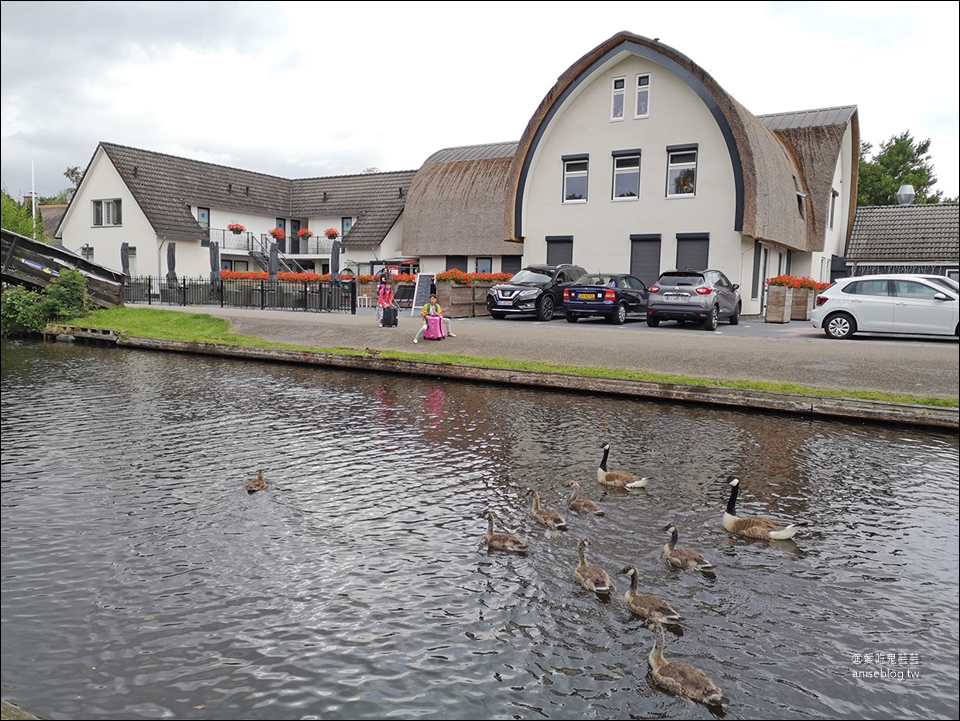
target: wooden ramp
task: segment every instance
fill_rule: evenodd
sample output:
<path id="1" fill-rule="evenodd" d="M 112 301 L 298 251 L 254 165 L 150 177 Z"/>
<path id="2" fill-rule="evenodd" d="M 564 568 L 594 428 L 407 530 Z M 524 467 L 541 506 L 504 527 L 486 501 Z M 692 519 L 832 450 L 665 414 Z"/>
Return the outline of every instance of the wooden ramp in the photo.
<path id="1" fill-rule="evenodd" d="M 42 290 L 64 270 L 78 270 L 86 276 L 88 293 L 94 306 L 105 308 L 117 307 L 123 304 L 123 294 L 124 278 L 122 274 L 87 260 L 65 249 L 39 242 L 4 229 L 0 233 L 0 253 L 3 259 L 2 276 L 3 283 L 25 286 L 38 291 Z"/>

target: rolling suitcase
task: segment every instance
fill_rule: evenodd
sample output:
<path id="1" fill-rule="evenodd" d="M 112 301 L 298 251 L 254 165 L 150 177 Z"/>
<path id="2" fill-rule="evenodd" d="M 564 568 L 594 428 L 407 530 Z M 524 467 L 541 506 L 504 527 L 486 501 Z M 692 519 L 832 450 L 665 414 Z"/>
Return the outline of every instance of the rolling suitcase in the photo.
<path id="1" fill-rule="evenodd" d="M 398 314 L 397 307 L 393 305 L 383 307 L 383 317 L 382 322 L 384 327 L 397 327 L 398 323 Z"/>

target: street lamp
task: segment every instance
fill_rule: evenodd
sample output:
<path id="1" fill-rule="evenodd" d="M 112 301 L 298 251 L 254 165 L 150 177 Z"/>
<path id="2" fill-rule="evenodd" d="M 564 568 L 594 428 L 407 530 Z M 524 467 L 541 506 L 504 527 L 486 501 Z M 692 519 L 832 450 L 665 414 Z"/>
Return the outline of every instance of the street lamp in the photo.
<path id="1" fill-rule="evenodd" d="M 915 192 L 913 186 L 908 184 L 905 184 L 899 187 L 896 197 L 899 205 L 908 205 L 912 203 L 915 197 Z"/>

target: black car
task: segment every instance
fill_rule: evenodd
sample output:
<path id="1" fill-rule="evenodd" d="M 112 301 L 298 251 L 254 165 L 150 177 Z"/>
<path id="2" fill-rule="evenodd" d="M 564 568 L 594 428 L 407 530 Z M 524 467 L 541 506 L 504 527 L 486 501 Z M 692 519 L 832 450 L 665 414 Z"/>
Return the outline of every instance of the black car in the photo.
<path id="1" fill-rule="evenodd" d="M 631 316 L 646 317 L 649 290 L 640 279 L 626 273 L 598 273 L 585 275 L 564 289 L 563 302 L 566 320 L 572 323 L 582 317 L 599 316 L 606 318 L 608 322 L 621 325 Z"/>
<path id="2" fill-rule="evenodd" d="M 493 319 L 503 319 L 509 314 L 520 314 L 535 315 L 540 321 L 550 321 L 557 311 L 563 312 L 563 288 L 586 274 L 586 269 L 573 264 L 545 265 L 527 265 L 512 277 L 509 282 L 495 285 L 487 292 L 486 307 Z"/>
<path id="3" fill-rule="evenodd" d="M 657 283 L 650 287 L 647 311 L 647 322 L 650 327 L 657 327 L 662 320 L 700 323 L 706 331 L 715 331 L 720 320 L 728 321 L 732 325 L 738 325 L 741 311 L 741 298 L 738 284 L 732 283 L 720 270 L 674 270 L 661 273 Z"/>

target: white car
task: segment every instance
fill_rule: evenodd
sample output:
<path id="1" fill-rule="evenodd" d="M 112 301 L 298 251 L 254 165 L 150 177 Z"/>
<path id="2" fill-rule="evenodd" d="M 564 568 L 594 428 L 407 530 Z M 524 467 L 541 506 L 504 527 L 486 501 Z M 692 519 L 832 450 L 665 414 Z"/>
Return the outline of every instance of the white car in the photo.
<path id="1" fill-rule="evenodd" d="M 817 294 L 810 321 L 814 327 L 823 329 L 828 338 L 847 339 L 857 332 L 872 333 L 960 336 L 960 294 L 936 282 L 921 276 L 904 274 L 884 274 L 843 278 Z"/>

